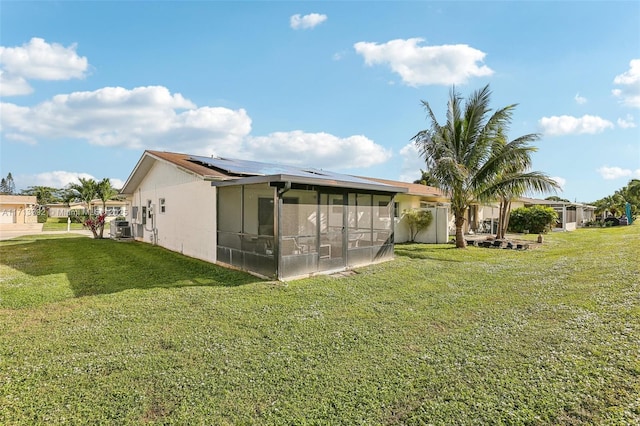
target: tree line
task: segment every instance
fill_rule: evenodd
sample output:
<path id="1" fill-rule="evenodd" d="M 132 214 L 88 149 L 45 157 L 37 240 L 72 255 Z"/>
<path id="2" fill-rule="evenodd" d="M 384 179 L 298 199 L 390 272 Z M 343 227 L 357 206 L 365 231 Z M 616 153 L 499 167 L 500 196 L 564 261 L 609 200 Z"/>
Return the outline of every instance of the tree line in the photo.
<path id="1" fill-rule="evenodd" d="M 116 199 L 119 193 L 118 189 L 113 187 L 109 178 L 104 178 L 99 181 L 89 178 L 79 178 L 78 182 L 70 183 L 64 188 L 57 188 L 46 186 L 31 186 L 23 190 L 16 194 L 14 181 L 11 173 L 9 172 L 6 178 L 2 178 L 0 182 L 0 194 L 13 195 L 20 195 L 35 196 L 37 204 L 41 206 L 62 203 L 68 205 L 73 202 L 81 202 L 84 206 L 87 214 L 83 222 L 84 225 L 91 230 L 95 238 L 103 238 L 104 227 L 106 215 L 106 204 L 108 200 Z M 100 200 L 102 203 L 102 213 L 97 215 L 91 210 L 91 205 L 94 200 Z"/>

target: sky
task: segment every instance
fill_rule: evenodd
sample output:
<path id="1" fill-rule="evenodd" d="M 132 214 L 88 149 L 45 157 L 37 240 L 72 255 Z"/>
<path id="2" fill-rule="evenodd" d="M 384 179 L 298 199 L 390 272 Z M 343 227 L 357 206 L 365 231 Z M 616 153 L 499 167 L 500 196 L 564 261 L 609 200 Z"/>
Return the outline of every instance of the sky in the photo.
<path id="1" fill-rule="evenodd" d="M 423 103 L 427 101 L 440 123 L 445 123 L 448 97 L 453 89 L 464 98 L 489 84 L 493 110 L 517 103 L 508 132 L 509 139 L 537 132 L 532 170 L 545 172 L 562 186 L 556 195 L 576 202 L 592 202 L 615 192 L 640 176 L 640 1 L 500 1 L 446 2 L 400 1 L 231 1 L 86 1 L 0 1 L 0 176 L 12 173 L 17 190 L 37 185 L 61 188 L 81 177 L 110 178 L 115 188 L 123 185 L 146 149 L 297 165 L 356 175 L 407 181 L 417 179 L 425 163 L 410 138 L 430 126 Z"/>

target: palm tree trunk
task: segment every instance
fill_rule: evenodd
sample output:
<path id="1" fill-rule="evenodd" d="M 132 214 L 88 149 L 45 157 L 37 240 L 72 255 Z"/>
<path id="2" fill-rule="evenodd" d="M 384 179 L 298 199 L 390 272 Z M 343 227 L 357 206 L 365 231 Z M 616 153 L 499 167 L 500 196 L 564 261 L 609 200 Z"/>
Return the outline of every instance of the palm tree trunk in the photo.
<path id="1" fill-rule="evenodd" d="M 511 202 L 510 200 L 507 204 L 507 208 L 505 214 L 505 220 L 504 218 L 505 223 L 504 225 L 502 238 L 505 238 L 506 232 L 507 232 L 509 223 L 511 206 Z"/>
<path id="2" fill-rule="evenodd" d="M 500 235 L 497 237 L 504 240 L 508 225 L 508 219 L 510 203 L 509 201 L 503 199 L 503 200 L 501 204 L 501 224 Z"/>
<path id="3" fill-rule="evenodd" d="M 456 248 L 466 248 L 466 242 L 464 238 L 463 230 L 463 226 L 465 221 L 464 214 L 458 215 L 460 214 L 455 214 L 456 236 Z"/>
<path id="4" fill-rule="evenodd" d="M 502 232 L 503 222 L 503 199 L 501 199 L 500 202 L 499 206 L 499 210 L 498 225 L 496 233 L 496 239 L 499 239 Z"/>
<path id="5" fill-rule="evenodd" d="M 104 226 L 105 223 L 103 222 L 100 227 L 99 238 L 101 239 L 103 238 Z M 105 213 L 106 211 L 106 201 L 103 200 L 103 204 L 102 202 L 103 208 L 101 213 Z"/>

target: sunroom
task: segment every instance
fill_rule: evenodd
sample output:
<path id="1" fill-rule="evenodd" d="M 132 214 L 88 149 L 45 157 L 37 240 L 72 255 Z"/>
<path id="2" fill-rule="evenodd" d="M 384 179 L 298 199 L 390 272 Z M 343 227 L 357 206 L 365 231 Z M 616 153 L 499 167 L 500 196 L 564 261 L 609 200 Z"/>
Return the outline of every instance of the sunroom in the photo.
<path id="1" fill-rule="evenodd" d="M 228 173 L 238 175 L 237 179 L 211 183 L 217 188 L 217 262 L 260 275 L 284 280 L 321 273 L 328 273 L 347 270 L 359 266 L 393 259 L 394 233 L 393 207 L 395 194 L 406 189 L 351 176 L 324 171 L 283 166 L 274 166 L 256 162 L 205 158 L 201 161 Z"/>

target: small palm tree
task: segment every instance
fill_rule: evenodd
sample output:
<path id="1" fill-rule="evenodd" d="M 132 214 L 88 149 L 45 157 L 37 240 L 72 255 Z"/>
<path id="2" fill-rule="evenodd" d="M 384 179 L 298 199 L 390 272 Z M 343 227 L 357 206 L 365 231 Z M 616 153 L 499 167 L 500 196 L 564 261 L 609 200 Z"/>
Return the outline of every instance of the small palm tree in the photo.
<path id="1" fill-rule="evenodd" d="M 106 202 L 111 199 L 115 197 L 119 192 L 112 186 L 109 178 L 103 178 L 97 185 L 97 196 L 102 202 L 102 213 L 106 212 Z M 99 233 L 99 237 L 103 238 L 104 225 L 102 226 Z"/>
<path id="2" fill-rule="evenodd" d="M 88 212 L 89 215 L 92 216 L 92 208 L 91 210 L 92 201 L 97 197 L 98 191 L 98 183 L 93 179 L 79 178 L 79 183 L 71 183 L 67 186 L 68 190 L 68 200 L 77 200 L 83 203 Z"/>
<path id="3" fill-rule="evenodd" d="M 88 213 L 88 218 L 84 223 L 94 223 L 94 215 L 92 209 L 92 201 L 98 196 L 98 183 L 93 179 L 79 178 L 79 183 L 72 183 L 67 186 L 68 191 L 67 194 L 68 201 L 73 199 L 81 201 L 84 205 Z M 99 238 L 96 228 L 93 226 L 89 226 L 93 234 L 94 238 Z"/>
<path id="4" fill-rule="evenodd" d="M 545 176 L 525 173 L 531 165 L 530 152 L 535 150 L 527 144 L 537 139 L 538 135 L 533 134 L 522 136 L 506 144 L 505 133 L 511 120 L 511 116 L 516 105 L 510 105 L 492 112 L 489 106 L 491 92 L 488 85 L 470 95 L 463 107 L 461 96 L 452 88 L 449 98 L 446 123 L 440 125 L 429 104 L 422 101 L 431 123 L 431 127 L 416 134 L 412 139 L 416 144 L 425 160 L 429 172 L 436 182 L 438 187 L 448 193 L 451 200 L 451 208 L 455 218 L 456 234 L 456 247 L 461 248 L 466 246 L 463 233 L 464 217 L 465 212 L 472 202 L 494 200 L 499 197 L 505 202 L 531 188 L 543 189 L 552 182 Z M 547 183 L 535 179 L 544 177 Z"/>

